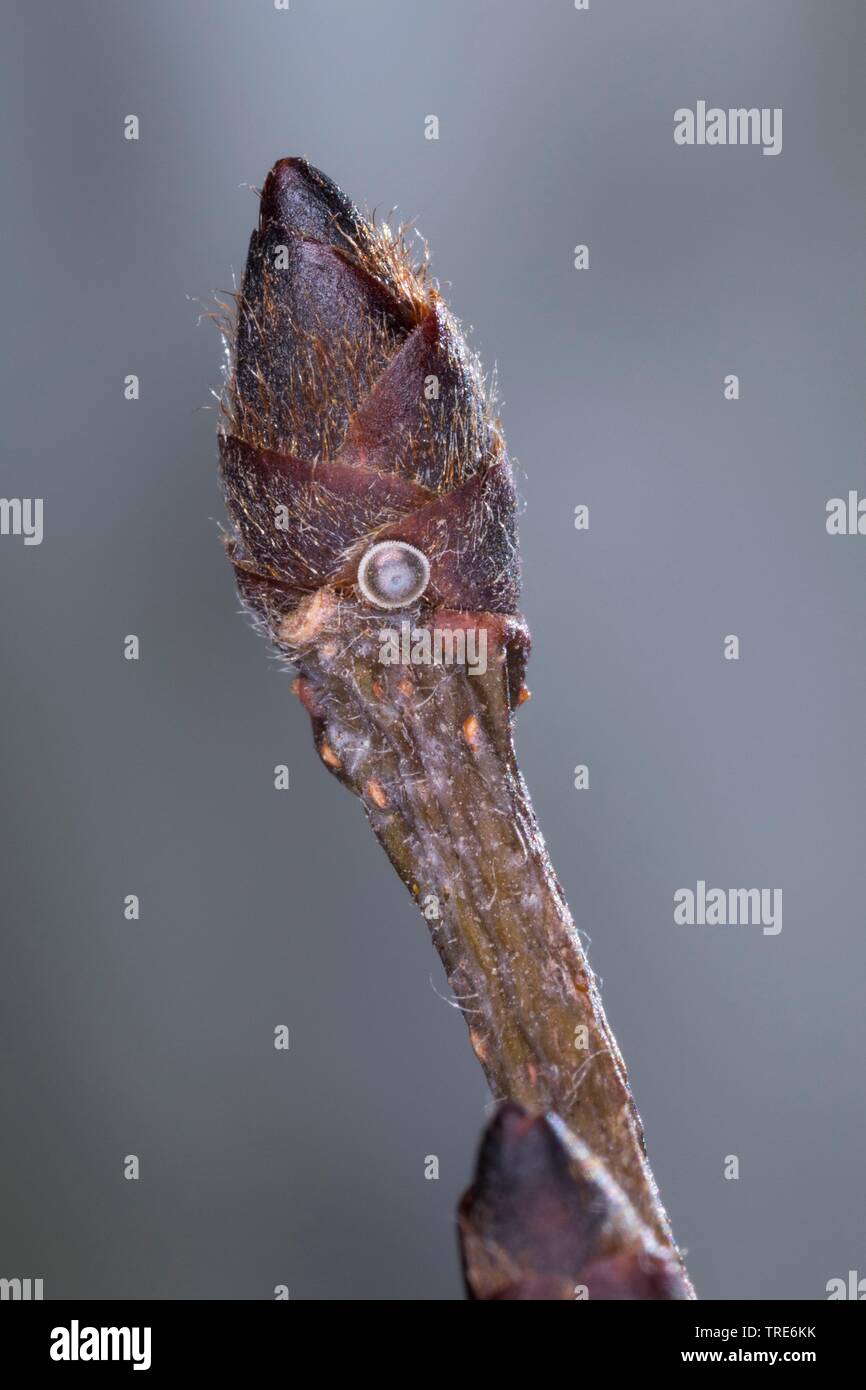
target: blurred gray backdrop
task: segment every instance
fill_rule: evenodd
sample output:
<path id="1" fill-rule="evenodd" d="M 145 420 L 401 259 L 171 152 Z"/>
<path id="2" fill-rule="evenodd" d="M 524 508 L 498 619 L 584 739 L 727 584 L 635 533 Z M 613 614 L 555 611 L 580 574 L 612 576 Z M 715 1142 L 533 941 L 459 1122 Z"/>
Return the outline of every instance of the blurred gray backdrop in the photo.
<path id="1" fill-rule="evenodd" d="M 425 929 L 349 796 L 323 773 L 287 677 L 242 619 L 220 541 L 212 387 L 219 387 L 220 339 L 198 310 L 240 273 L 265 171 L 282 154 L 306 154 L 360 202 L 416 219 L 452 304 L 499 383 L 505 429 L 519 469 L 532 698 L 517 720 L 520 757 L 631 1074 L 656 1174 L 700 1295 L 710 1298 L 824 1298 L 827 1279 L 866 1269 L 864 1234 L 863 986 L 866 945 L 863 578 L 866 537 L 828 537 L 825 501 L 866 486 L 863 446 L 864 6 L 854 0 L 594 0 L 583 14 L 568 0 L 293 0 L 287 14 L 267 0 L 49 0 L 5 5 L 2 102 L 4 264 L 3 495 L 44 498 L 44 543 L 0 536 L 4 746 L 0 1276 L 43 1277 L 46 1297 L 269 1298 L 280 1283 L 297 1299 L 452 1299 L 460 1296 L 453 1207 L 470 1174 L 489 1098 Z M 672 112 L 697 102 L 784 109 L 783 150 L 675 147 Z M 703 878 L 712 886 L 783 888 L 784 929 L 675 927 L 672 893 Z M 273 766 L 290 765 L 291 791 L 274 792 Z M 739 374 L 741 400 L 724 401 L 722 379 Z M 272 1047 L 278 1023 L 292 1030 L 288 1055 Z M 141 920 L 123 919 L 128 893 L 141 895 Z M 140 375 L 140 401 L 123 399 L 126 374 Z M 574 791 L 575 764 L 589 764 L 590 790 Z M 728 633 L 740 636 L 740 662 L 721 656 Z M 123 1179 L 125 1155 L 140 1156 L 140 1181 Z M 135 633 L 142 659 L 123 660 L 123 637 Z M 123 139 L 125 115 L 139 115 L 140 141 Z M 574 271 L 575 244 L 590 246 L 590 269 Z M 588 533 L 573 528 L 578 503 L 591 507 Z M 726 1155 L 740 1157 L 740 1180 L 724 1180 Z M 440 140 L 424 139 L 426 115 L 439 116 Z M 440 1157 L 440 1181 L 423 1178 L 429 1154 Z"/>

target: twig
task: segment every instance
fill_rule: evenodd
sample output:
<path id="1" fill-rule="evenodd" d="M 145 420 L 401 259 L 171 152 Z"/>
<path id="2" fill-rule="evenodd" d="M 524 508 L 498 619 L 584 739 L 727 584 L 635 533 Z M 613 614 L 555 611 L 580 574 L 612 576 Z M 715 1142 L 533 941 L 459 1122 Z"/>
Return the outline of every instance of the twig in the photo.
<path id="1" fill-rule="evenodd" d="M 222 465 L 228 510 L 235 527 L 229 546 L 242 595 L 256 623 L 300 671 L 295 689 L 312 717 L 316 745 L 325 766 L 361 799 L 375 833 L 427 919 L 456 1001 L 472 1000 L 465 1012 L 472 1044 L 494 1092 L 528 1109 L 556 1112 L 578 1140 L 577 1164 L 601 1164 L 641 1228 L 640 1241 L 681 1265 L 645 1154 L 642 1131 L 619 1050 L 604 1016 L 598 990 L 550 862 L 512 746 L 512 712 L 528 695 L 523 683 L 529 636 L 516 612 L 519 585 L 514 488 L 501 434 L 484 391 L 482 374 L 436 290 L 409 262 L 400 236 L 364 221 L 335 185 L 300 160 L 285 160 L 268 175 L 239 302 L 234 369 L 226 394 Z"/>

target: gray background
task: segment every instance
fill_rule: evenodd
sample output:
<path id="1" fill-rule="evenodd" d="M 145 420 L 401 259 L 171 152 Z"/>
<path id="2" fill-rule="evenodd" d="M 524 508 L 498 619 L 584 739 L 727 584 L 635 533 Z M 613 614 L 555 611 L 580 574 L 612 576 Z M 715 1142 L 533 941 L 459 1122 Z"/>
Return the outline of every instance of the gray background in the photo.
<path id="1" fill-rule="evenodd" d="M 281 1281 L 300 1299 L 442 1299 L 460 1297 L 452 1210 L 469 1177 L 488 1096 L 425 930 L 350 798 L 322 772 L 288 679 L 241 618 L 221 546 L 211 387 L 219 385 L 220 341 L 193 301 L 233 285 L 257 211 L 253 186 L 281 154 L 304 153 L 362 202 L 416 218 L 453 305 L 487 364 L 497 363 L 505 429 L 519 466 L 533 701 L 519 713 L 519 754 L 633 1079 L 657 1178 L 703 1297 L 822 1298 L 827 1279 L 865 1268 L 863 1187 L 864 757 L 863 539 L 827 537 L 825 499 L 866 485 L 863 451 L 864 5 L 790 0 L 594 0 L 584 15 L 567 0 L 295 1 L 286 15 L 266 0 L 7 4 L 2 84 L 4 262 L 3 495 L 45 497 L 43 546 L 2 537 L 4 795 L 0 1275 L 44 1277 L 46 1297 L 269 1298 Z M 697 102 L 784 107 L 784 150 L 675 148 L 672 111 Z M 675 928 L 671 894 L 701 878 L 721 887 L 783 887 L 784 930 Z M 291 792 L 272 790 L 274 763 L 290 764 Z M 722 400 L 724 373 L 741 375 L 741 401 Z M 290 1054 L 273 1051 L 272 1028 L 290 1024 Z M 123 401 L 125 373 L 141 375 L 141 401 Z M 575 243 L 590 243 L 591 270 L 572 270 Z M 125 634 L 141 636 L 141 661 L 122 660 Z M 590 764 L 591 790 L 573 791 L 575 763 Z M 141 894 L 141 922 L 122 918 L 128 892 Z M 121 138 L 125 114 L 140 115 L 140 142 Z M 576 503 L 590 504 L 590 532 L 573 531 Z M 722 639 L 740 636 L 740 663 L 722 660 Z M 126 1153 L 142 1160 L 138 1184 L 121 1176 Z M 441 1180 L 423 1180 L 424 1155 L 439 1155 Z M 438 144 L 422 138 L 429 113 L 442 122 Z M 729 1153 L 740 1156 L 740 1181 L 722 1178 Z"/>

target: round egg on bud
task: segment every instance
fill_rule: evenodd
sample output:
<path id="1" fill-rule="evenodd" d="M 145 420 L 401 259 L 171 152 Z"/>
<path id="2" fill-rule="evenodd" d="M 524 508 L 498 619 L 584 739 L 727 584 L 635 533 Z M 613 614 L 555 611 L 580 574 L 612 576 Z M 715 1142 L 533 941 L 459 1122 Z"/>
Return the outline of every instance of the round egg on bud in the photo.
<path id="1" fill-rule="evenodd" d="M 401 541 L 385 541 L 373 545 L 364 555 L 358 568 L 357 583 L 363 596 L 377 608 L 394 609 L 409 606 L 423 594 L 429 582 L 430 566 L 426 556 L 414 546 Z"/>

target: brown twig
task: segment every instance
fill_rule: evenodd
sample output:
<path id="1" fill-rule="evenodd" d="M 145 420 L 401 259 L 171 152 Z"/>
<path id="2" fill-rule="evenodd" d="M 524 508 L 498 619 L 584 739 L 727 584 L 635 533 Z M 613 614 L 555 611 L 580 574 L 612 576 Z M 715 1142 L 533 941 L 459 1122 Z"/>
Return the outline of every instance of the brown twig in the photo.
<path id="1" fill-rule="evenodd" d="M 226 400 L 227 425 L 221 443 L 228 510 L 236 529 L 228 544 L 243 598 L 258 624 L 300 671 L 296 688 L 311 717 L 323 764 L 362 800 L 372 827 L 425 916 L 493 1092 L 534 1112 L 553 1110 L 577 1138 L 572 1163 L 603 1165 L 610 1192 L 619 1191 L 645 1251 L 660 1251 L 680 1269 L 678 1289 L 690 1292 L 644 1152 L 643 1135 L 621 1056 L 605 1018 L 596 984 L 551 865 L 513 752 L 511 715 L 527 694 L 522 682 L 529 638 L 516 611 L 518 588 L 514 490 L 498 424 L 491 414 L 478 367 L 430 280 L 415 275 L 400 240 L 365 222 L 334 185 L 299 160 L 277 164 L 265 185 L 239 306 L 235 368 Z M 452 644 L 428 659 L 441 637 Z"/>

